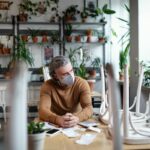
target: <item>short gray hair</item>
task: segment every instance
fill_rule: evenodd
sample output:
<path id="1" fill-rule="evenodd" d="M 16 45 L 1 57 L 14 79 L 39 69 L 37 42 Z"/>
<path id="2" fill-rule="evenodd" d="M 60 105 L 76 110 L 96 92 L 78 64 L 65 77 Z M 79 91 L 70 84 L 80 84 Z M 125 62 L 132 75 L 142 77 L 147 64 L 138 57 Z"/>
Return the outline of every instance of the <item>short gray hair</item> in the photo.
<path id="1" fill-rule="evenodd" d="M 53 76 L 55 73 L 55 69 L 57 69 L 66 65 L 69 63 L 70 63 L 69 57 L 68 59 L 66 56 L 57 56 L 53 58 L 49 65 L 49 72 L 51 77 L 53 77 Z"/>

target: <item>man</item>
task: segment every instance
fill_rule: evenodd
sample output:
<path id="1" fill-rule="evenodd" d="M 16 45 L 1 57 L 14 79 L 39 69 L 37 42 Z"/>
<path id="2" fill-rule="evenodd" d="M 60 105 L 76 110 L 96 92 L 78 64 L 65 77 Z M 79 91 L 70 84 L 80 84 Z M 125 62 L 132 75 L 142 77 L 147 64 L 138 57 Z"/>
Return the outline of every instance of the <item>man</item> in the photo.
<path id="1" fill-rule="evenodd" d="M 73 69 L 69 59 L 64 56 L 57 56 L 52 59 L 52 60 L 49 66 L 50 75 L 53 79 L 48 80 L 42 85 L 40 95 L 39 112 L 39 116 L 41 120 L 50 122 L 58 125 L 65 128 L 72 127 L 76 125 L 81 121 L 88 120 L 86 119 L 90 118 L 93 112 L 92 107 L 91 97 L 90 90 L 88 83 L 83 79 L 74 75 Z"/>

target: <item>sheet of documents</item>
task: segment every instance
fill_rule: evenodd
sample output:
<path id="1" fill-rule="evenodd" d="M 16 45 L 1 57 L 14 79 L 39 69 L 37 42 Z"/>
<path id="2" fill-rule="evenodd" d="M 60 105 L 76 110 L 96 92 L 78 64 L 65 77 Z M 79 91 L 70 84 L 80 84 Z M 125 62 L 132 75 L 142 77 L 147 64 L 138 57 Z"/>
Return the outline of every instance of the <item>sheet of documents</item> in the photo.
<path id="1" fill-rule="evenodd" d="M 84 145 L 88 145 L 91 144 L 96 137 L 97 134 L 91 134 L 87 133 L 83 135 L 82 135 L 79 140 L 74 141 L 78 144 Z"/>
<path id="2" fill-rule="evenodd" d="M 76 131 L 76 130 L 80 129 L 77 127 L 73 127 L 71 128 L 66 128 L 62 130 L 62 133 L 68 137 L 71 138 L 76 137 L 81 135 Z"/>
<path id="3" fill-rule="evenodd" d="M 43 129 L 46 129 L 44 130 L 49 129 L 57 129 L 61 130 L 63 128 L 59 128 L 55 125 L 48 122 L 43 122 L 45 123 Z"/>
<path id="4" fill-rule="evenodd" d="M 86 121 L 81 122 L 77 123 L 82 126 L 87 127 L 87 128 L 93 126 L 97 126 L 99 124 L 95 122 Z"/>

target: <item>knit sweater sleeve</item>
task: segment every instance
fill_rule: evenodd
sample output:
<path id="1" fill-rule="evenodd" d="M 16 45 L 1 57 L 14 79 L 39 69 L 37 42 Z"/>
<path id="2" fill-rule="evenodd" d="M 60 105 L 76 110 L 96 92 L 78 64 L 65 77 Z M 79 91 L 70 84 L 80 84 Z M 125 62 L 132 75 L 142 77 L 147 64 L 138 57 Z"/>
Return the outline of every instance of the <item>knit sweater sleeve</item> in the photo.
<path id="1" fill-rule="evenodd" d="M 82 81 L 79 86 L 80 94 L 80 99 L 79 99 L 81 107 L 82 107 L 81 111 L 74 114 L 75 115 L 78 117 L 79 117 L 79 121 L 83 121 L 88 119 L 92 116 L 93 112 L 92 102 L 91 98 L 91 94 L 89 86 L 86 80 L 82 80 Z"/>
<path id="2" fill-rule="evenodd" d="M 40 95 L 39 111 L 39 118 L 44 121 L 50 122 L 56 124 L 56 118 L 59 116 L 57 115 L 56 114 L 52 112 L 50 108 L 51 108 L 51 92 L 50 88 L 47 84 L 46 82 L 41 88 Z"/>

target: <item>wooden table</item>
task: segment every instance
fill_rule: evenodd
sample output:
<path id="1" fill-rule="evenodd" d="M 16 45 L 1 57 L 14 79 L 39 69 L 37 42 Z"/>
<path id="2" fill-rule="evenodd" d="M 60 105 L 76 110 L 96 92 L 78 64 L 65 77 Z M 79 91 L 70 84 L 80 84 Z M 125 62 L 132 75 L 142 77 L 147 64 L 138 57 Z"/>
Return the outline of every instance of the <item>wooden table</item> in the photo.
<path id="1" fill-rule="evenodd" d="M 80 145 L 75 143 L 75 140 L 78 139 L 79 139 L 79 137 L 75 138 L 69 138 L 64 135 L 61 133 L 55 136 L 51 137 L 46 136 L 45 141 L 44 150 L 112 150 L 112 140 L 107 138 L 107 127 L 102 125 L 100 125 L 98 126 L 102 128 L 102 132 L 101 133 L 97 133 L 97 137 L 94 140 L 90 145 Z M 135 150 L 148 149 L 150 150 L 150 144 L 146 145 L 128 145 L 124 144 L 123 146 L 124 150 Z M 90 131 L 86 131 L 87 134 L 88 133 L 94 133 L 96 132 Z M 84 133 L 86 133 L 85 132 L 81 132 Z"/>

